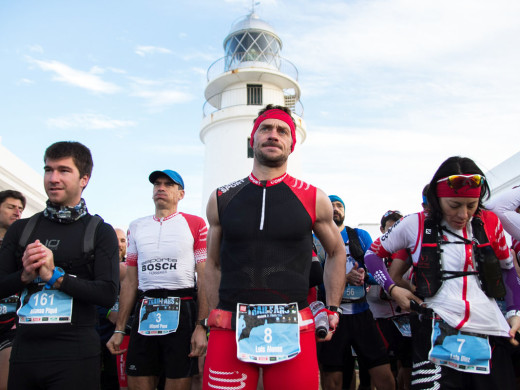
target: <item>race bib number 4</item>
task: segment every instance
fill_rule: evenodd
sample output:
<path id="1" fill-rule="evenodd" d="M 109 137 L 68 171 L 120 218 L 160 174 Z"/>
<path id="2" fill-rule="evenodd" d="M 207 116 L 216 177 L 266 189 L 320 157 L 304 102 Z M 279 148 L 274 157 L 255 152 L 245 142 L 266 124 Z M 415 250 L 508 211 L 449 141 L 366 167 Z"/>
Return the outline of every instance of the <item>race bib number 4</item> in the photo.
<path id="1" fill-rule="evenodd" d="M 491 349 L 487 336 L 471 334 L 459 331 L 453 328 L 441 320 L 433 319 L 432 342 L 432 347 L 429 353 L 429 360 L 436 364 L 450 367 L 459 371 L 486 374 L 490 372 L 489 362 L 491 358 Z"/>
<path id="2" fill-rule="evenodd" d="M 139 322 L 138 333 L 147 336 L 165 335 L 176 331 L 179 323 L 180 303 L 180 298 L 176 297 L 160 298 L 155 298 L 145 297 L 142 301 L 141 307 L 139 313 Z"/>
<path id="3" fill-rule="evenodd" d="M 19 319 L 19 323 L 24 324 L 46 324 L 67 323 L 71 322 L 73 302 L 73 298 L 61 291 L 52 289 L 29 292 L 26 288 L 20 297 L 21 305 L 17 312 Z"/>
<path id="4" fill-rule="evenodd" d="M 296 303 L 284 304 L 250 305 L 238 303 L 237 307 L 236 328 L 237 356 L 239 360 L 264 364 L 269 364 L 291 359 L 297 355 L 300 351 L 298 315 L 298 307 Z"/>

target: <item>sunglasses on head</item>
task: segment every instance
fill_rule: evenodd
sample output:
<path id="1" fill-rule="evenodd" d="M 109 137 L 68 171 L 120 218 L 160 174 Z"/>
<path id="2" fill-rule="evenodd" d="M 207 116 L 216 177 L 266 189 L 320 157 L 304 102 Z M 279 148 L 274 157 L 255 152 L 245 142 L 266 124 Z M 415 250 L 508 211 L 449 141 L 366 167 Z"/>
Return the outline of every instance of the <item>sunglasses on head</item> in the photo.
<path id="1" fill-rule="evenodd" d="M 383 217 L 383 219 L 391 215 L 396 214 L 402 215 L 403 214 L 399 211 L 395 210 L 389 210 L 383 215 L 382 219 Z"/>
<path id="2" fill-rule="evenodd" d="M 465 186 L 469 186 L 471 188 L 476 188 L 480 187 L 483 183 L 485 179 L 485 177 L 481 175 L 477 174 L 471 175 L 452 175 L 442 179 L 438 180 L 437 183 L 444 182 L 442 181 L 447 181 L 448 186 L 453 189 L 457 190 Z"/>

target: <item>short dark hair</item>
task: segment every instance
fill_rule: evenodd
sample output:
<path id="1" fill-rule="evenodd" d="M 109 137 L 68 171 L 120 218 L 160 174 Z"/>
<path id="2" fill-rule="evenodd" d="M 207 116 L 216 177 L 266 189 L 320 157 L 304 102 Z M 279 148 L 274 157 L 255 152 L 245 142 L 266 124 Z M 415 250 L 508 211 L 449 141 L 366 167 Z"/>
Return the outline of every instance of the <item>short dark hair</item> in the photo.
<path id="1" fill-rule="evenodd" d="M 70 141 L 60 141 L 49 146 L 46 150 L 44 156 L 44 163 L 49 159 L 54 160 L 71 157 L 79 171 L 81 177 L 86 175 L 90 178 L 92 173 L 93 165 L 93 159 L 90 150 L 84 145 L 78 142 Z"/>
<path id="2" fill-rule="evenodd" d="M 12 198 L 20 200 L 24 209 L 25 209 L 26 203 L 26 199 L 22 193 L 18 191 L 14 190 L 3 190 L 5 191 L 0 191 L 0 205 L 8 198 Z"/>
<path id="3" fill-rule="evenodd" d="M 382 217 L 380 224 L 381 224 L 381 228 L 383 228 L 384 229 L 387 222 L 390 221 L 396 222 L 402 218 L 403 218 L 403 215 L 398 211 L 394 211 L 389 214 L 388 214 L 390 211 L 386 213 L 387 215 Z"/>
<path id="4" fill-rule="evenodd" d="M 472 159 L 465 157 L 457 156 L 453 156 L 444 161 L 440 166 L 434 175 L 429 185 L 427 192 L 427 198 L 429 210 L 429 217 L 433 219 L 436 223 L 440 223 L 443 217 L 442 211 L 437 194 L 437 184 L 438 180 L 445 178 L 451 175 L 462 174 L 478 174 L 485 177 L 485 175 Z M 477 209 L 475 213 L 477 213 L 484 208 L 483 201 L 489 198 L 490 190 L 487 180 L 484 180 L 482 186 Z"/>
<path id="5" fill-rule="evenodd" d="M 283 111 L 289 115 L 296 129 L 297 125 L 292 116 L 292 112 L 288 107 L 277 105 L 271 104 L 267 104 L 266 107 L 260 110 L 257 116 L 253 121 L 254 124 L 258 118 L 259 117 L 267 111 L 273 109 L 278 109 Z"/>
<path id="6" fill-rule="evenodd" d="M 427 195 L 428 190 L 430 186 L 429 182 L 428 184 L 425 185 L 422 191 L 422 195 L 425 196 Z"/>

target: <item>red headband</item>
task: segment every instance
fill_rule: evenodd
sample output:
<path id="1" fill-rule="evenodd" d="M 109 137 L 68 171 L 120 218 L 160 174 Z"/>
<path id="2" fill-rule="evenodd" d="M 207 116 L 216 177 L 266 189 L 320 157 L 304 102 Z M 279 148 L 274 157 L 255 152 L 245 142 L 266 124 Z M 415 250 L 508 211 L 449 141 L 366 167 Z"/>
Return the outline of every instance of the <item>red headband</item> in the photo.
<path id="1" fill-rule="evenodd" d="M 286 123 L 290 127 L 292 140 L 291 152 L 293 153 L 296 141 L 296 137 L 295 126 L 291 116 L 284 111 L 279 109 L 271 109 L 266 111 L 255 120 L 253 129 L 251 133 L 250 142 L 250 146 L 253 148 L 254 135 L 259 126 L 264 120 L 269 119 L 277 119 L 282 121 Z"/>
<path id="2" fill-rule="evenodd" d="M 454 189 L 450 187 L 447 181 L 442 181 L 437 183 L 436 193 L 439 198 L 448 197 L 453 197 L 476 198 L 480 198 L 481 191 L 481 187 L 472 188 L 468 185 L 464 186 L 459 189 Z"/>

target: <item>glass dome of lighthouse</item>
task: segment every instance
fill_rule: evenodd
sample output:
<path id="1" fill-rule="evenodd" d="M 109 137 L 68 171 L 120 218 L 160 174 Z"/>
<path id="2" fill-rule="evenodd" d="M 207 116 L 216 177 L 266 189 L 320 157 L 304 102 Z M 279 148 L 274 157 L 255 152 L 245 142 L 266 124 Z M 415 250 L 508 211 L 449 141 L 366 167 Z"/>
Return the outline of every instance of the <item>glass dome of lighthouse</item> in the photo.
<path id="1" fill-rule="evenodd" d="M 282 43 L 280 39 L 276 34 L 272 26 L 258 17 L 253 10 L 250 14 L 234 23 L 228 36 L 224 39 L 225 61 L 225 71 L 231 70 L 245 66 L 253 66 L 258 63 L 265 67 L 267 65 L 276 69 L 280 69 L 280 59 L 279 54 L 282 47 Z"/>

